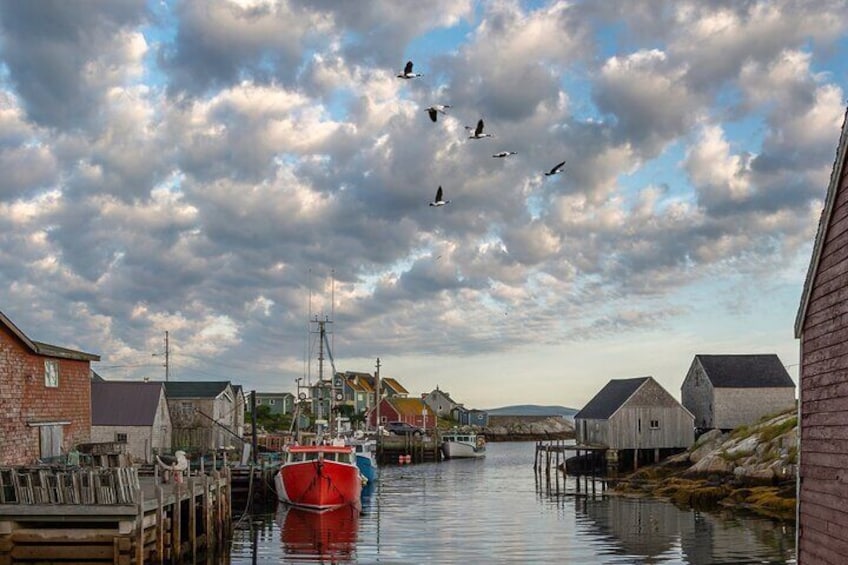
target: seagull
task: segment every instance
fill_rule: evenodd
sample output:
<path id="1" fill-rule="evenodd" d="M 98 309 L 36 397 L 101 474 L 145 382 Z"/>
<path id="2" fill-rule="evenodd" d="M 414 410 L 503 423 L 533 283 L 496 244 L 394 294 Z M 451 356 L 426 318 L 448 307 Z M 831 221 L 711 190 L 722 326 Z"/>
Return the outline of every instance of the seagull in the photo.
<path id="1" fill-rule="evenodd" d="M 403 72 L 397 75 L 397 77 L 405 79 L 410 79 L 418 77 L 423 76 L 422 74 L 413 72 L 413 62 L 409 60 L 406 64 Z"/>
<path id="2" fill-rule="evenodd" d="M 511 155 L 517 154 L 517 152 L 513 151 L 502 151 L 492 155 L 493 158 L 503 158 L 507 157 Z"/>
<path id="3" fill-rule="evenodd" d="M 473 130 L 469 138 L 478 139 L 489 137 L 494 137 L 493 134 L 483 133 L 484 123 L 482 119 L 480 119 L 477 124 L 475 129 L 470 126 L 465 126 L 466 129 L 470 131 Z"/>
<path id="4" fill-rule="evenodd" d="M 185 451 L 179 450 L 175 452 L 174 456 L 162 455 L 157 455 L 156 460 L 163 471 L 166 471 L 173 475 L 176 482 L 182 482 L 182 472 L 187 470 L 189 466 Z M 165 479 L 166 483 L 170 477 L 166 474 Z"/>
<path id="5" fill-rule="evenodd" d="M 551 176 L 560 173 L 563 169 L 566 162 L 567 161 L 563 161 L 552 168 L 549 172 L 545 172 L 545 176 Z"/>
<path id="6" fill-rule="evenodd" d="M 428 204 L 431 206 L 436 207 L 443 206 L 451 202 L 448 200 L 443 200 L 443 190 L 441 184 L 437 190 L 434 201 Z"/>
<path id="7" fill-rule="evenodd" d="M 438 121 L 437 120 L 438 113 L 446 114 L 445 109 L 452 107 L 449 105 L 435 104 L 425 109 L 429 115 L 430 119 L 434 122 Z"/>

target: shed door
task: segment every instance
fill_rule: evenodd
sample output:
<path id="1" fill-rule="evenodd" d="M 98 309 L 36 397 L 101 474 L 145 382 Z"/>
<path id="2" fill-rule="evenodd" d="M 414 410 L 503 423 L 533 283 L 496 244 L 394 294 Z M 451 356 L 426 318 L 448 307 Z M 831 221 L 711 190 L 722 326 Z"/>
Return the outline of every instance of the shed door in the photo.
<path id="1" fill-rule="evenodd" d="M 61 424 L 49 425 L 40 426 L 40 457 L 43 458 L 55 457 L 61 455 L 61 451 L 63 440 L 63 429 Z"/>

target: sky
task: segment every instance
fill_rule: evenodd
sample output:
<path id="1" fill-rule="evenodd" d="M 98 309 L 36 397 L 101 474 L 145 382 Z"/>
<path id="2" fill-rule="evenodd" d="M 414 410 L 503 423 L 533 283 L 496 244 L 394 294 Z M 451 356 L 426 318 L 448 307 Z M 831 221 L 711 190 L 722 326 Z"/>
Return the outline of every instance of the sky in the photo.
<path id="1" fill-rule="evenodd" d="M 792 329 L 844 117 L 848 84 L 846 1 L 436 1 L 214 0 L 199 2 L 122 0 L 37 2 L 1 1 L 0 22 L 0 310 L 31 339 L 101 355 L 92 368 L 108 380 L 164 379 L 165 332 L 171 380 L 230 380 L 248 390 L 294 392 L 296 378 L 317 379 L 317 342 L 310 319 L 327 320 L 335 370 L 373 372 L 379 357 L 382 377 L 395 377 L 415 396 L 438 387 L 471 409 L 530 403 L 580 408 L 611 379 L 652 376 L 675 397 L 696 354 L 777 353 L 797 383 L 798 344 Z M 481 119 L 493 137 L 470 139 L 466 128 Z M 432 104 L 450 105 L 434 124 L 424 110 Z M 420 77 L 397 78 L 410 59 Z M 449 205 L 429 207 L 440 185 Z M 567 163 L 560 175 L 543 175 L 562 160 Z"/>

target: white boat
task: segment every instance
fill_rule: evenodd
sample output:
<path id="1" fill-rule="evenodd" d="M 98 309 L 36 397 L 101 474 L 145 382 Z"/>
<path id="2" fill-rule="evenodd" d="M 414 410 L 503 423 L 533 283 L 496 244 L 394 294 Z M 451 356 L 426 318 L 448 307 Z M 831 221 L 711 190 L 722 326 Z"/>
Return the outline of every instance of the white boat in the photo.
<path id="1" fill-rule="evenodd" d="M 486 452 L 486 441 L 484 435 L 473 432 L 465 432 L 457 430 L 451 430 L 442 434 L 442 451 L 446 459 L 463 458 L 477 458 L 484 457 Z"/>

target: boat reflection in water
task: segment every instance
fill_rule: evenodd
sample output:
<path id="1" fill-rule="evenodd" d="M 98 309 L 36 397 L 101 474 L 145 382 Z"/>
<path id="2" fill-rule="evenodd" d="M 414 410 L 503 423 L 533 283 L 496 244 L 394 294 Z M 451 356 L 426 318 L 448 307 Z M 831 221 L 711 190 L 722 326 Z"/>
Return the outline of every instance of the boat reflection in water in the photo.
<path id="1" fill-rule="evenodd" d="M 335 562 L 349 560 L 355 556 L 359 524 L 359 510 L 353 506 L 349 505 L 321 512 L 279 504 L 276 516 L 276 522 L 280 529 L 283 551 L 285 555 L 301 557 L 305 560 Z"/>

